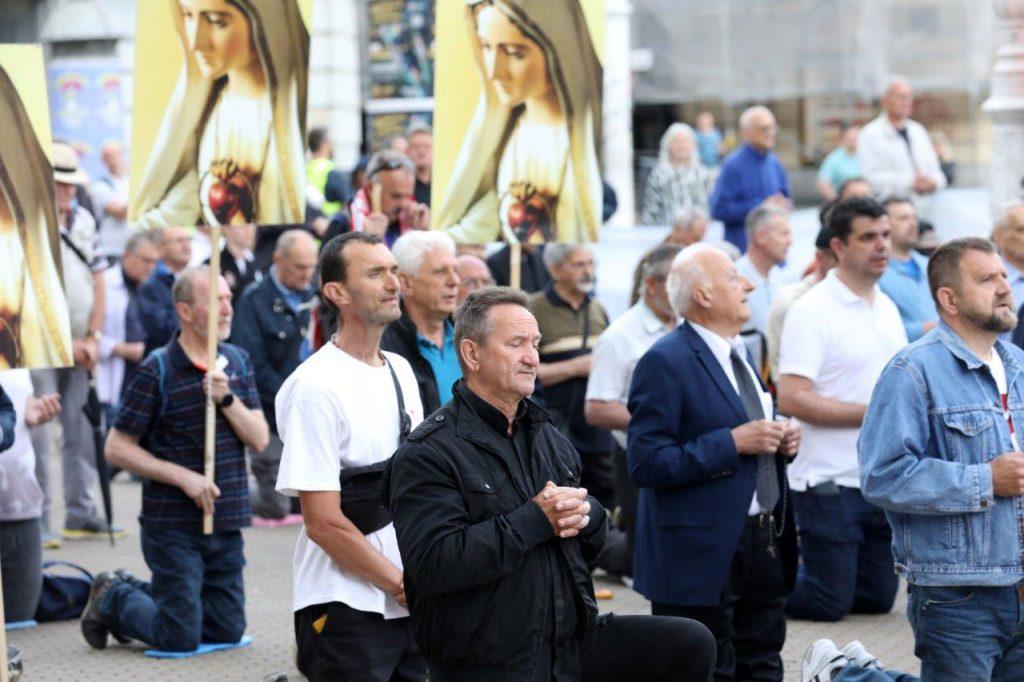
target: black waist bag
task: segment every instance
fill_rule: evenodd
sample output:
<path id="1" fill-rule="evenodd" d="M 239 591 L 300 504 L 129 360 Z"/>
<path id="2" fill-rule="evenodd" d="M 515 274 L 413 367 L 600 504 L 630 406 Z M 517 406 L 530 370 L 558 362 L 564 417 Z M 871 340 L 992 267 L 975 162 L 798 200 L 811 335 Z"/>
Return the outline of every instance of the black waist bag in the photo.
<path id="1" fill-rule="evenodd" d="M 388 459 L 373 464 L 343 469 L 340 473 L 339 477 L 342 512 L 365 536 L 386 527 L 392 520 L 390 513 L 384 506 L 381 499 L 383 476 Z M 399 419 L 399 445 L 405 441 L 411 430 L 411 421 L 405 409 L 402 391 L 397 377 L 391 365 L 385 358 L 384 360 L 389 369 L 396 393 Z"/>

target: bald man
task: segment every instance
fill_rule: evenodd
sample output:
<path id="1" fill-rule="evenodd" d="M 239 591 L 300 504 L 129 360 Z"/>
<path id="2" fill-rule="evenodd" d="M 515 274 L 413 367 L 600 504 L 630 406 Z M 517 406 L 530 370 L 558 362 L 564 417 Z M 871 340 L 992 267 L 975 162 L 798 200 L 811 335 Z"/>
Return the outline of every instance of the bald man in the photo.
<path id="1" fill-rule="evenodd" d="M 258 483 L 258 491 L 253 500 L 254 525 L 298 522 L 302 517 L 289 516 L 292 502 L 274 489 L 283 444 L 277 434 L 274 399 L 284 381 L 311 353 L 310 333 L 311 303 L 316 292 L 313 279 L 317 263 L 317 244 L 306 231 L 290 230 L 279 237 L 273 256 L 273 266 L 261 281 L 250 285 L 241 296 L 235 311 L 231 341 L 248 351 L 253 363 L 260 400 L 270 426 L 270 442 L 265 450 L 253 454 L 252 469 Z"/>
<path id="2" fill-rule="evenodd" d="M 774 115 L 766 107 L 758 105 L 747 109 L 740 115 L 739 124 L 743 144 L 725 159 L 710 202 L 711 217 L 723 221 L 725 228 L 725 239 L 737 247 L 741 253 L 746 251 L 747 238 L 744 221 L 751 210 L 765 202 L 784 208 L 791 207 L 791 192 L 787 174 L 781 162 L 773 151 L 776 142 L 777 124 Z"/>
<path id="3" fill-rule="evenodd" d="M 913 110 L 913 91 L 908 82 L 901 77 L 896 76 L 889 79 L 881 96 L 881 113 L 863 128 L 860 134 L 857 152 L 864 178 L 870 182 L 878 196 L 911 196 L 921 218 L 930 219 L 930 196 L 947 185 L 929 135 L 925 127 L 910 118 Z"/>
<path id="4" fill-rule="evenodd" d="M 457 257 L 456 270 L 460 280 L 457 298 L 457 305 L 461 305 L 471 292 L 489 286 L 495 286 L 495 281 L 485 261 L 473 255 L 465 254 Z"/>

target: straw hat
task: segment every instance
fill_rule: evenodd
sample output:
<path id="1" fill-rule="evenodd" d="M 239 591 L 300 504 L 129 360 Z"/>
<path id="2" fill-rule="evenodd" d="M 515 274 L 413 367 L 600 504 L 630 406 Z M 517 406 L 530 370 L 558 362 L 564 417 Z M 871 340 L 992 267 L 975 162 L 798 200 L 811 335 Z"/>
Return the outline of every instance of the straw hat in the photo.
<path id="1" fill-rule="evenodd" d="M 55 181 L 73 185 L 82 185 L 88 183 L 88 175 L 79 166 L 77 153 L 70 145 L 61 142 L 53 143 L 53 164 Z"/>

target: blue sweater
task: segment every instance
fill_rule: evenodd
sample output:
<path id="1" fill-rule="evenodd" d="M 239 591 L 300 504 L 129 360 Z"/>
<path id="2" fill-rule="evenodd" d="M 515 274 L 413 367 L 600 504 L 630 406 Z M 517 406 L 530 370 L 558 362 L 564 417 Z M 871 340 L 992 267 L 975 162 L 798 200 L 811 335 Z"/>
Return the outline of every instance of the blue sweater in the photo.
<path id="1" fill-rule="evenodd" d="M 778 193 L 791 198 L 791 192 L 786 171 L 774 153 L 757 151 L 745 143 L 725 158 L 710 203 L 711 216 L 725 224 L 725 239 L 737 246 L 742 254 L 746 249 L 745 219 L 748 213 L 767 198 Z"/>
<path id="2" fill-rule="evenodd" d="M 910 259 L 903 261 L 891 257 L 886 271 L 879 282 L 880 288 L 896 305 L 900 313 L 909 342 L 913 342 L 923 335 L 923 324 L 927 322 L 936 322 L 938 318 L 928 283 L 927 272 L 928 258 L 912 250 Z"/>

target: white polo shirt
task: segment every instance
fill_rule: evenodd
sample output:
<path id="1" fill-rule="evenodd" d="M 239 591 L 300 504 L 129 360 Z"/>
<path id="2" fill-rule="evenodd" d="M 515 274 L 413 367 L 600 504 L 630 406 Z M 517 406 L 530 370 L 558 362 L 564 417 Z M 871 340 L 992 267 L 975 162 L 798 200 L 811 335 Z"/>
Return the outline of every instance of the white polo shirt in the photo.
<path id="1" fill-rule="evenodd" d="M 813 287 L 793 305 L 785 319 L 782 336 L 779 369 L 780 375 L 792 374 L 810 379 L 815 392 L 827 398 L 853 403 L 867 404 L 876 382 L 887 363 L 908 341 L 897 307 L 876 285 L 873 304 L 857 295 L 838 278 L 836 270 L 832 270 L 819 284 Z M 856 444 L 860 428 L 827 427 L 804 423 L 800 451 L 787 470 L 792 490 L 801 491 L 829 480 L 843 486 L 860 488 Z"/>
<path id="2" fill-rule="evenodd" d="M 595 344 L 585 400 L 612 401 L 627 404 L 634 369 L 639 360 L 653 344 L 673 328 L 663 324 L 645 303 L 641 300 L 612 323 L 600 336 Z M 613 430 L 612 434 L 619 446 L 626 450 L 626 431 Z"/>
<path id="3" fill-rule="evenodd" d="M 350 356 L 332 343 L 328 343 L 311 356 L 292 373 L 282 386 L 275 400 L 277 424 L 283 447 L 276 488 L 284 495 L 297 496 L 299 491 L 339 491 L 341 468 L 373 464 L 390 458 L 399 445 L 398 403 L 393 381 L 388 366 L 373 367 Z M 293 559 L 293 610 L 297 611 L 307 606 L 338 601 L 356 610 L 382 614 L 385 619 L 409 616 L 408 611 L 375 585 L 343 569 L 318 545 L 310 539 L 303 526 L 298 539 Z M 408 362 L 399 355 L 384 352 L 399 379 L 405 407 L 414 429 L 423 417 L 417 382 Z M 394 525 L 390 524 L 366 537 L 368 543 L 396 566 L 402 568 Z"/>

